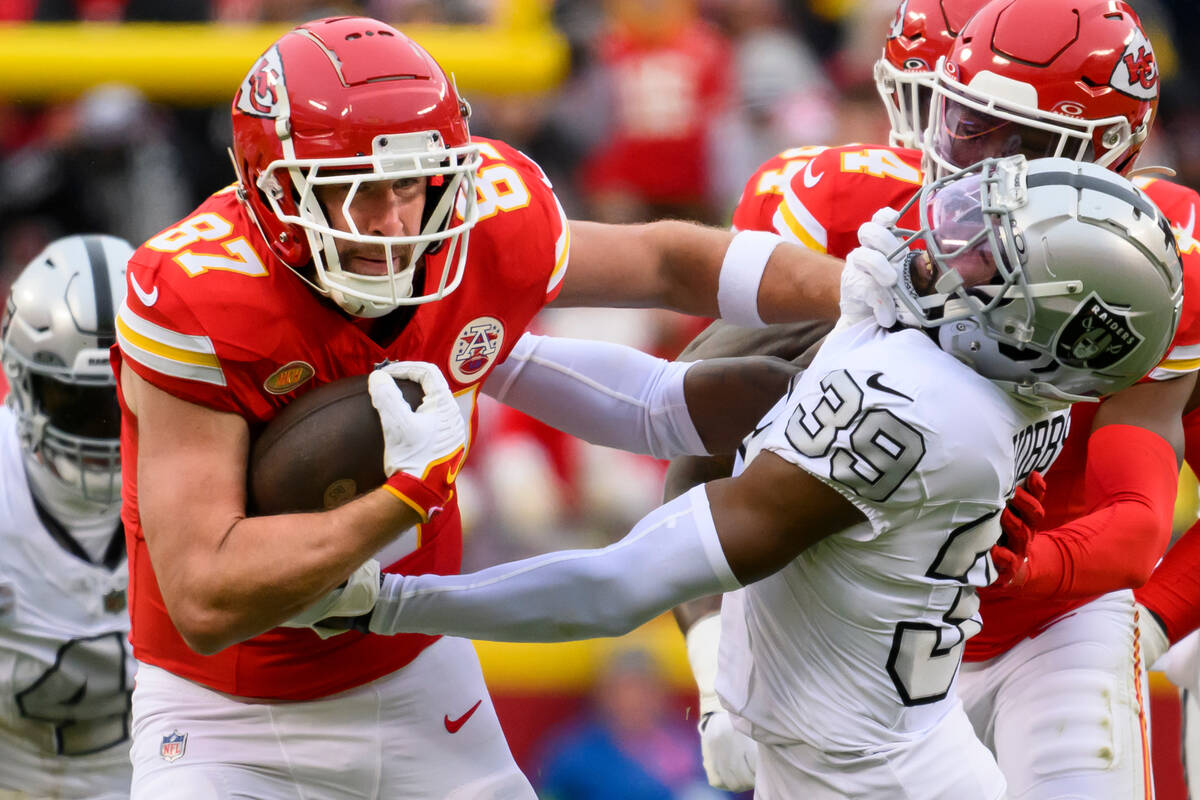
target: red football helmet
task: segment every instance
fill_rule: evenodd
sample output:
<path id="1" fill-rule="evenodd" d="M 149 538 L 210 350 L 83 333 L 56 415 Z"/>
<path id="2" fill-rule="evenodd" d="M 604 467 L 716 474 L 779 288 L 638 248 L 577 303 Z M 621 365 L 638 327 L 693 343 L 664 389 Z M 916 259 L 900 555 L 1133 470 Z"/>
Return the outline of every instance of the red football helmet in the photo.
<path id="1" fill-rule="evenodd" d="M 1021 153 L 1029 157 L 1062 156 L 1081 161 L 1091 161 L 1124 174 L 1130 170 L 1148 134 L 1158 100 L 1159 76 L 1152 48 L 1134 11 L 1122 0 L 994 0 L 970 19 L 936 75 L 933 106 L 924 149 L 938 177 L 983 159 Z"/>
<path id="2" fill-rule="evenodd" d="M 890 144 L 913 149 L 920 149 L 930 102 L 935 68 L 939 59 L 949 53 L 959 32 L 976 11 L 983 7 L 989 0 L 902 0 L 898 8 L 880 58 L 873 68 L 876 86 L 885 104 L 891 125 Z"/>
<path id="3" fill-rule="evenodd" d="M 351 314 L 376 318 L 401 306 L 440 299 L 457 287 L 465 264 L 469 231 L 478 219 L 475 174 L 481 157 L 468 132 L 469 109 L 439 65 L 423 48 L 390 26 L 366 17 L 342 17 L 306 22 L 278 39 L 259 59 L 243 81 L 232 103 L 233 155 L 242 197 L 276 256 L 297 272 L 311 260 L 315 269 L 315 288 Z M 421 230 L 414 235 L 384 236 L 358 231 L 349 211 L 353 198 L 376 182 L 390 183 L 415 178 L 427 182 Z M 362 275 L 342 269 L 336 247 L 339 240 L 383 246 L 388 266 L 386 275 Z M 335 184 L 347 190 L 342 209 L 351 231 L 335 230 L 314 189 Z M 440 260 L 441 273 L 426 275 L 424 294 L 413 282 L 419 264 L 433 271 Z"/>

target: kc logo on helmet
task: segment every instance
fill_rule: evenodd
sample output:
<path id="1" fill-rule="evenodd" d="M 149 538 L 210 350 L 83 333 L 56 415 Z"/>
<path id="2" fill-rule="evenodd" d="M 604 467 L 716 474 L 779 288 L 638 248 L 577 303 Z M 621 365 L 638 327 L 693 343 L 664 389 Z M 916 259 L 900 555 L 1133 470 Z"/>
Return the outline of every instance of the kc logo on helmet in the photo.
<path id="1" fill-rule="evenodd" d="M 243 81 L 237 96 L 236 108 L 247 114 L 264 117 L 274 117 L 285 116 L 288 111 L 288 105 L 285 80 L 277 49 L 273 46 L 259 59 Z"/>
<path id="2" fill-rule="evenodd" d="M 1144 100 L 1154 100 L 1158 95 L 1158 73 L 1156 60 L 1151 45 L 1143 32 L 1139 28 L 1115 65 L 1109 84 L 1122 93 Z"/>
<path id="3" fill-rule="evenodd" d="M 902 35 L 909 0 L 903 0 L 900 4 L 892 23 L 888 36 L 889 39 L 897 38 Z"/>

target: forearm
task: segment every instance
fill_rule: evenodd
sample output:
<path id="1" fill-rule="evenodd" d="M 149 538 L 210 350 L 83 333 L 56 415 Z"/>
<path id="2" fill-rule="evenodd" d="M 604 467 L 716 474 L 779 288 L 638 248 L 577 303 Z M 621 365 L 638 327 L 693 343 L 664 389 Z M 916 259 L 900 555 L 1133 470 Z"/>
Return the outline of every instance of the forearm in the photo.
<path id="1" fill-rule="evenodd" d="M 726 230 L 677 221 L 664 221 L 636 226 L 618 226 L 572 221 L 571 263 L 554 306 L 660 307 L 700 316 L 721 317 L 742 325 L 815 319 L 837 320 L 842 261 L 782 241 L 779 237 L 752 230 L 735 235 Z"/>
<path id="2" fill-rule="evenodd" d="M 669 362 L 619 344 L 525 334 L 504 362 L 495 368 L 484 385 L 484 393 L 557 429 L 599 445 L 665 458 L 716 452 L 732 453 L 762 415 L 782 396 L 797 367 L 780 359 L 761 357 L 725 358 L 696 363 Z"/>
<path id="3" fill-rule="evenodd" d="M 484 385 L 484 393 L 557 429 L 595 444 L 663 458 L 708 452 L 689 414 L 685 390 L 685 375 L 693 365 L 665 361 L 629 347 L 612 343 L 525 334 L 504 362 L 497 366 Z"/>
<path id="4" fill-rule="evenodd" d="M 167 610 L 186 641 L 198 651 L 211 653 L 269 630 L 304 609 L 346 580 L 349 574 L 402 531 L 418 523 L 416 512 L 381 488 L 332 511 L 231 519 L 226 533 L 211 547 L 192 547 L 185 558 L 166 559 L 158 556 L 153 538 L 148 539 L 151 561 L 166 568 L 156 570 Z"/>
<path id="5" fill-rule="evenodd" d="M 1136 599 L 1153 613 L 1162 624 L 1171 643 L 1175 643 L 1200 627 L 1200 522 L 1196 522 L 1172 545 L 1154 571 L 1149 581 L 1135 592 Z M 1200 414 L 1193 410 L 1184 419 L 1188 463 L 1195 469 L 1200 468 Z"/>
<path id="6" fill-rule="evenodd" d="M 624 539 L 602 550 L 563 551 L 494 567 L 466 576 L 387 576 L 369 626 L 373 632 L 387 634 L 402 632 L 436 633 L 499 641 L 553 641 L 621 635 L 681 601 L 738 587 L 722 553 L 702 487 L 649 513 Z"/>
<path id="7" fill-rule="evenodd" d="M 1135 588 L 1145 583 L 1169 541 L 1177 481 L 1177 463 L 1174 449 L 1161 437 L 1142 428 L 1125 425 L 1109 425 L 1095 431 L 1090 438 L 1085 480 L 1089 514 L 1033 537 L 1030 547 L 1031 576 L 1020 592 L 1025 596 L 1052 596 L 1074 600 L 1124 588 Z"/>
<path id="8" fill-rule="evenodd" d="M 1163 626 L 1171 643 L 1176 643 L 1200 626 L 1200 521 L 1191 527 L 1168 551 L 1146 584 L 1135 591 L 1135 598 L 1154 614 Z"/>

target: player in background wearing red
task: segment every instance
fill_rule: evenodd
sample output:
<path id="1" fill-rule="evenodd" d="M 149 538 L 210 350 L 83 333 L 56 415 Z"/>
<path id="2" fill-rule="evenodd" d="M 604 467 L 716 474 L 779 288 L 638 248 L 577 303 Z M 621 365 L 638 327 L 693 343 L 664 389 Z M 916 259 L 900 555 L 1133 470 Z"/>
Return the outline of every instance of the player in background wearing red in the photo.
<path id="1" fill-rule="evenodd" d="M 1150 795 L 1144 680 L 1130 590 L 1145 581 L 1167 542 L 1183 436 L 1180 415 L 1196 381 L 1189 353 L 1198 341 L 1196 292 L 1191 292 L 1173 348 L 1151 379 L 1101 404 L 1076 407 L 1067 448 L 1049 476 L 1047 529 L 1021 553 L 1020 524 L 1010 524 L 1013 549 L 999 548 L 992 555 L 1003 573 L 997 586 L 982 591 L 984 631 L 967 643 L 959 690 L 981 737 L 996 753 L 1014 798 L 1053 797 L 1064 791 L 1091 797 L 1140 797 Z M 1133 11 L 1122 2 L 993 0 L 962 26 L 943 70 L 936 75 L 936 97 L 924 142 L 926 163 L 936 172 L 990 156 L 1014 153 L 1066 155 L 1128 173 L 1150 128 L 1159 86 L 1151 48 Z M 829 254 L 846 254 L 877 200 L 891 203 L 924 179 L 914 166 L 920 154 L 893 148 L 853 146 L 822 150 L 791 176 L 769 221 L 742 220 L 738 226 L 771 228 Z M 720 734 L 703 736 L 711 773 L 745 780 L 754 758 L 716 711 L 709 722 Z M 702 688 L 713 671 L 717 622 L 711 617 L 689 637 L 689 651 Z M 914 17 L 941 13 L 940 4 L 902 3 L 885 58 Z M 1163 200 L 1169 193 L 1195 195 L 1189 190 L 1158 180 L 1145 183 L 1147 192 L 1173 214 L 1181 206 Z M 1187 283 L 1199 279 L 1195 254 L 1182 245 Z M 1187 219 L 1169 217 L 1178 237 Z M 867 225 L 865 237 L 878 237 L 879 225 Z M 857 208 L 847 198 L 872 197 Z M 1029 746 L 1052 738 L 1056 746 Z"/>
<path id="2" fill-rule="evenodd" d="M 335 18 L 303 24 L 276 41 L 251 68 L 232 102 L 236 182 L 145 243 L 130 260 L 127 297 L 117 314 L 114 359 L 122 411 L 123 511 L 129 554 L 133 651 L 140 665 L 133 700 L 134 798 L 295 797 L 299 786 L 306 797 L 533 798 L 506 746 L 471 646 L 464 640 L 348 634 L 322 640 L 298 613 L 346 582 L 324 611 L 345 614 L 372 603 L 380 571 L 448 573 L 459 570 L 462 531 L 452 482 L 476 427 L 475 396 L 482 389 L 531 413 L 575 411 L 574 425 L 599 441 L 664 456 L 708 450 L 688 416 L 681 369 L 630 351 L 521 335 L 532 317 L 545 304 L 658 306 L 755 322 L 836 315 L 839 263 L 760 232 L 737 234 L 675 222 L 623 227 L 566 221 L 544 173 L 530 159 L 501 142 L 469 137 L 468 107 L 434 59 L 402 33 L 373 19 Z M 388 484 L 334 510 L 247 518 L 245 491 L 249 442 L 285 405 L 304 391 L 392 360 L 368 384 L 383 423 Z M 387 375 L 420 381 L 426 399 L 412 412 Z"/>

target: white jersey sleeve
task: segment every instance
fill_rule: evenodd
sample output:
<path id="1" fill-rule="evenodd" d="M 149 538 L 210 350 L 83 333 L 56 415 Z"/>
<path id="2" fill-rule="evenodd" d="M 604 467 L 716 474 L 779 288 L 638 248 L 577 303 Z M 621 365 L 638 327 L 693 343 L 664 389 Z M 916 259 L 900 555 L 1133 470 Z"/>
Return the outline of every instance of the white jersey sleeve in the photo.
<path id="1" fill-rule="evenodd" d="M 865 513 L 866 521 L 819 542 L 778 573 L 733 594 L 724 609 L 719 693 L 747 731 L 765 741 L 803 741 L 834 750 L 879 746 L 923 732 L 945 715 L 965 640 L 981 629 L 975 590 L 996 576 L 988 552 L 1000 534 L 999 515 L 1019 476 L 1024 431 L 1043 427 L 1042 449 L 1058 448 L 1066 433 L 1066 418 L 1016 401 L 938 348 L 923 332 L 912 330 L 889 334 L 868 322 L 830 337 L 812 365 L 746 442 L 746 462 L 767 449 L 827 483 Z M 1048 435 L 1057 416 L 1057 440 Z"/>

